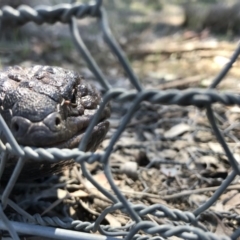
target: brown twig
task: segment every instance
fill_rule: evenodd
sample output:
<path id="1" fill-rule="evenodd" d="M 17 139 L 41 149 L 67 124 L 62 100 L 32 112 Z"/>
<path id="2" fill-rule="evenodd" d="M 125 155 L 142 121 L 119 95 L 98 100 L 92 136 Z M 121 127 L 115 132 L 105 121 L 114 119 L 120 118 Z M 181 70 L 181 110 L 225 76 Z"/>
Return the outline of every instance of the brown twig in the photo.
<path id="1" fill-rule="evenodd" d="M 197 83 L 204 79 L 207 76 L 205 75 L 197 75 L 195 76 L 191 76 L 184 79 L 181 79 L 173 80 L 169 82 L 164 83 L 157 86 L 155 87 L 158 89 L 163 90 L 173 88 L 180 88 L 187 87 L 191 84 Z"/>
<path id="2" fill-rule="evenodd" d="M 125 190 L 122 190 L 120 191 L 126 195 L 140 195 L 141 197 L 145 196 L 147 197 L 160 199 L 165 200 L 176 199 L 182 197 L 188 196 L 188 195 L 201 193 L 209 191 L 215 191 L 220 187 L 218 186 L 214 187 L 202 188 L 199 189 L 182 191 L 182 192 L 170 195 L 162 196 L 159 195 L 142 192 L 137 192 Z M 231 185 L 226 188 L 226 190 L 240 190 L 240 184 L 235 184 L 237 185 Z"/>

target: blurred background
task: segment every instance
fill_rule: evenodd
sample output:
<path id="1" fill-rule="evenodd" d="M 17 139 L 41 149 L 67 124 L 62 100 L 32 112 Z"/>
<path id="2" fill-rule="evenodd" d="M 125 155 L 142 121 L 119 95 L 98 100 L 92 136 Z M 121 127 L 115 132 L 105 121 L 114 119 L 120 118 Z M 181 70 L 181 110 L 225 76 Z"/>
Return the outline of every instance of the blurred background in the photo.
<path id="1" fill-rule="evenodd" d="M 240 31 L 240 3 L 236 0 L 229 1 L 219 0 L 172 1 L 162 0 L 141 0 L 137 1 L 129 0 L 104 0 L 103 4 L 107 10 L 112 31 L 118 42 L 124 50 L 133 68 L 146 88 L 168 88 L 207 87 L 212 80 L 229 60 L 238 43 Z M 29 23 L 19 28 L 9 26 L 3 22 L 1 31 L 0 48 L 0 66 L 19 64 L 23 66 L 38 64 L 56 65 L 77 70 L 88 79 L 95 79 L 86 66 L 84 61 L 76 50 L 71 38 L 68 26 L 59 23 L 52 25 L 44 24 L 40 26 L 33 23 Z M 128 87 L 128 81 L 124 81 L 126 77 L 117 60 L 108 49 L 103 40 L 99 26 L 94 18 L 86 18 L 78 20 L 80 34 L 97 62 L 103 70 L 110 82 L 116 86 L 124 84 Z M 230 73 L 219 87 L 239 91 L 239 80 L 240 73 L 238 60 L 234 65 Z M 7 4 L 15 8 L 22 4 L 26 4 L 34 7 L 40 4 L 38 0 L 0 0 L 0 8 Z M 70 2 L 66 1 L 42 0 L 41 4 L 52 5 Z M 90 1 L 86 0 L 80 2 L 87 3 Z"/>

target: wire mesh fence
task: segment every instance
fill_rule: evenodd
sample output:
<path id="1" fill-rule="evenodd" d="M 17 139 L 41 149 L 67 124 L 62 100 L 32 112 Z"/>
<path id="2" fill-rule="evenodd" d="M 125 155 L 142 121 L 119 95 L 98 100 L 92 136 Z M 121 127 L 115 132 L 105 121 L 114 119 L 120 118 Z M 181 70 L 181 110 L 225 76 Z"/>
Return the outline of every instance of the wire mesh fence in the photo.
<path id="1" fill-rule="evenodd" d="M 229 93 L 220 93 L 214 89 L 225 76 L 240 53 L 240 45 L 236 50 L 229 62 L 215 79 L 209 89 L 167 90 L 163 91 L 153 90 L 147 90 L 143 88 L 128 62 L 127 58 L 114 38 L 109 27 L 107 14 L 100 0 L 93 4 L 60 4 L 52 7 L 46 6 L 41 6 L 34 8 L 27 6 L 20 6 L 17 10 L 5 5 L 0 11 L 0 19 L 1 25 L 7 24 L 16 27 L 32 21 L 37 24 L 47 23 L 52 24 L 59 22 L 68 24 L 76 47 L 85 60 L 97 79 L 106 90 L 103 101 L 94 118 L 89 125 L 84 136 L 77 149 L 35 148 L 18 144 L 1 116 L 0 117 L 0 128 L 7 140 L 6 144 L 0 141 L 1 156 L 0 177 L 3 173 L 9 152 L 19 158 L 13 173 L 1 195 L 0 216 L 0 230 L 8 232 L 13 239 L 20 239 L 20 235 L 29 235 L 45 237 L 56 239 L 118 239 L 122 237 L 127 240 L 132 239 L 141 240 L 146 239 L 162 239 L 174 236 L 186 239 L 237 239 L 240 235 L 239 229 L 234 232 L 231 237 L 224 236 L 220 237 L 207 230 L 198 220 L 202 213 L 207 211 L 240 173 L 239 166 L 217 126 L 211 104 L 218 103 L 226 105 L 240 105 L 240 95 Z M 149 206 L 142 204 L 134 204 L 126 199 L 114 182 L 109 161 L 109 157 L 115 144 L 131 119 L 138 107 L 143 101 L 167 105 L 194 106 L 205 109 L 211 126 L 229 161 L 232 171 L 206 203 L 191 212 L 182 211 L 177 209 L 170 209 L 162 204 L 156 204 Z M 108 199 L 112 202 L 111 206 L 106 208 L 94 222 L 84 222 L 71 219 L 61 219 L 57 217 L 44 217 L 38 214 L 29 214 L 10 199 L 10 195 L 25 162 L 29 158 L 37 162 L 44 160 L 56 163 L 61 160 L 73 159 L 80 164 L 84 176 Z M 118 89 L 112 88 L 82 40 L 77 25 L 77 20 L 88 16 L 98 18 L 105 41 L 111 50 L 115 54 L 128 77 L 135 90 Z M 98 153 L 84 152 L 91 133 L 104 108 L 112 99 L 118 102 L 132 102 L 131 107 L 123 118 L 119 127 L 112 137 L 107 148 L 102 154 Z M 117 210 L 125 213 L 133 220 L 124 226 L 116 228 L 101 224 L 106 215 Z M 108 191 L 94 179 L 86 167 L 86 163 L 93 163 L 98 162 L 102 164 L 104 172 L 113 192 Z M 163 218 L 182 223 L 178 225 L 161 225 L 156 222 L 145 220 L 148 213 L 159 219 Z M 5 211 L 7 206 L 14 210 L 17 216 L 14 221 L 10 219 Z M 102 235 L 95 235 L 97 231 Z"/>

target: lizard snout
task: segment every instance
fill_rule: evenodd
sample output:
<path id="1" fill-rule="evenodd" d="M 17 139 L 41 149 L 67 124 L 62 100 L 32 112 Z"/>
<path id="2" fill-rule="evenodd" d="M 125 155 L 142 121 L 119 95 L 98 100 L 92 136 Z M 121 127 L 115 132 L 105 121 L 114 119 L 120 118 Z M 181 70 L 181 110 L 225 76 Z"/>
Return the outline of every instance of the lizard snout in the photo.
<path id="1" fill-rule="evenodd" d="M 62 118 L 60 114 L 58 113 L 52 113 L 50 114 L 45 118 L 43 122 L 51 131 L 55 132 L 61 130 L 63 126 L 62 122 Z"/>
<path id="2" fill-rule="evenodd" d="M 22 137 L 21 138 L 27 133 L 27 132 L 31 124 L 31 121 L 30 121 L 25 118 L 18 116 L 16 116 L 12 118 L 11 123 L 11 128 L 12 132 L 15 137 L 16 138 Z"/>

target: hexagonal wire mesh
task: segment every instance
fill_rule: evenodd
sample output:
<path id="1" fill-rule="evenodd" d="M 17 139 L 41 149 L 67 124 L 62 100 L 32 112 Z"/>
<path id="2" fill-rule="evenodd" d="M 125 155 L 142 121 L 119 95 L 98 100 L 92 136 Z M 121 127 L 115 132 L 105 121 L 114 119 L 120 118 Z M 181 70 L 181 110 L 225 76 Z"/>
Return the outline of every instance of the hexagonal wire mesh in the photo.
<path id="1" fill-rule="evenodd" d="M 0 176 L 3 172 L 8 152 L 16 155 L 20 158 L 11 177 L 1 196 L 0 215 L 0 230 L 7 230 L 13 239 L 19 239 L 19 234 L 39 236 L 60 239 L 116 239 L 121 236 L 128 240 L 133 239 L 160 239 L 175 236 L 186 239 L 235 239 L 240 236 L 240 230 L 235 231 L 231 238 L 224 236 L 220 237 L 206 230 L 198 221 L 198 216 L 210 207 L 228 187 L 236 176 L 240 174 L 240 169 L 215 122 L 211 105 L 216 102 L 226 105 L 240 105 L 240 96 L 229 93 L 218 93 L 214 89 L 227 73 L 239 55 L 240 45 L 236 50 L 230 61 L 219 74 L 207 90 L 191 89 L 182 91 L 176 90 L 159 91 L 155 90 L 146 90 L 142 87 L 117 42 L 112 35 L 108 24 L 107 15 L 102 5 L 102 1 L 98 0 L 95 4 L 60 4 L 52 7 L 46 6 L 41 6 L 34 8 L 27 6 L 20 6 L 17 10 L 5 5 L 0 11 L 0 20 L 2 24 L 7 22 L 17 26 L 31 21 L 37 24 L 48 23 L 52 24 L 58 21 L 69 25 L 72 36 L 77 48 L 100 83 L 107 90 L 100 108 L 88 127 L 84 138 L 78 148 L 72 150 L 52 148 L 44 149 L 22 146 L 18 145 L 2 117 L 0 115 L 0 127 L 7 140 L 7 145 L 0 141 L 1 157 Z M 218 140 L 225 152 L 232 167 L 232 171 L 209 200 L 193 212 L 186 212 L 170 209 L 160 203 L 151 206 L 135 205 L 128 201 L 114 183 L 109 163 L 109 157 L 114 146 L 139 105 L 143 101 L 168 105 L 176 104 L 182 106 L 192 105 L 206 109 L 208 119 Z M 44 159 L 54 163 L 64 159 L 73 159 L 80 164 L 84 175 L 102 194 L 114 203 L 104 210 L 94 223 L 69 220 L 62 220 L 57 217 L 42 217 L 38 214 L 30 215 L 8 198 L 27 158 L 37 161 Z M 87 16 L 95 17 L 100 22 L 105 41 L 111 50 L 117 57 L 136 91 L 127 91 L 123 89 L 115 89 L 111 87 L 81 39 L 77 26 L 77 19 Z M 121 102 L 132 101 L 132 105 L 122 120 L 121 124 L 112 137 L 104 154 L 84 152 L 90 134 L 104 107 L 112 99 Z M 126 213 L 132 218 L 132 223 L 120 228 L 115 228 L 100 224 L 107 214 L 118 209 Z M 107 191 L 91 176 L 86 167 L 86 163 L 92 163 L 96 161 L 102 163 L 105 175 L 115 195 Z M 142 220 L 147 213 L 159 218 L 168 218 L 174 221 L 183 221 L 185 225 L 176 226 L 170 225 L 159 225 L 155 222 Z M 10 221 L 4 212 L 7 205 L 16 211 L 22 218 L 22 222 Z M 88 234 L 98 231 L 103 235 Z M 137 234 L 141 229 L 145 234 Z"/>

